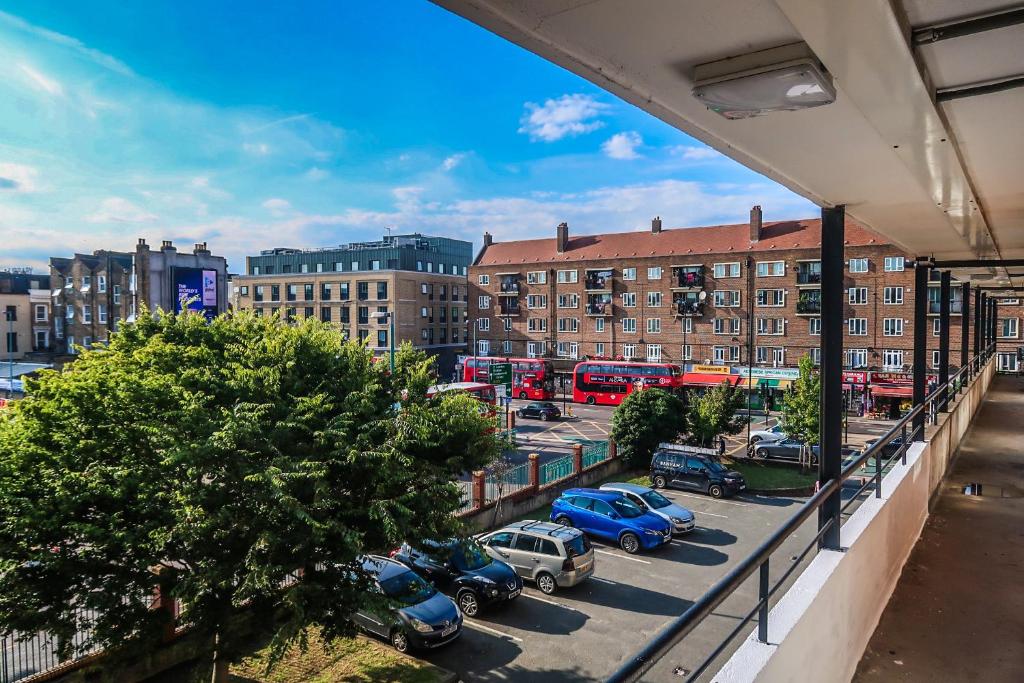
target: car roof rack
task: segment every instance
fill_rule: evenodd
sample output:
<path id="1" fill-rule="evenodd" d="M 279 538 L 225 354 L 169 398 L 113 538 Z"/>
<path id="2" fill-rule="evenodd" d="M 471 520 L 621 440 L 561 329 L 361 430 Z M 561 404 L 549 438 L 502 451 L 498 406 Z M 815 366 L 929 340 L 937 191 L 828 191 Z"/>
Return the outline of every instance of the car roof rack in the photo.
<path id="1" fill-rule="evenodd" d="M 660 443 L 657 449 L 675 453 L 680 453 L 694 455 L 706 455 L 717 456 L 719 453 L 718 449 L 693 446 L 671 443 Z"/>

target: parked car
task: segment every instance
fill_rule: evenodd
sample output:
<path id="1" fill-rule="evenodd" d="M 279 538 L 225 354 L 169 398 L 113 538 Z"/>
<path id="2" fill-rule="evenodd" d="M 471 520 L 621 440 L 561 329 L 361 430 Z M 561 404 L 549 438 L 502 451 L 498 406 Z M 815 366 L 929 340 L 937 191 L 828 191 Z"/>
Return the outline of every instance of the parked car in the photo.
<path id="1" fill-rule="evenodd" d="M 651 467 L 651 480 L 653 488 L 663 488 L 670 487 L 701 492 L 716 498 L 734 495 L 747 487 L 743 474 L 727 468 L 720 462 L 711 449 L 705 449 L 663 444 L 653 455 Z"/>
<path id="2" fill-rule="evenodd" d="M 762 443 L 757 444 L 753 450 L 753 457 L 760 459 L 772 459 L 799 462 L 804 443 L 796 439 L 785 438 L 774 442 Z M 817 463 L 820 450 L 819 445 L 813 445 L 811 449 L 811 464 Z"/>
<path id="3" fill-rule="evenodd" d="M 895 437 L 882 447 L 882 456 L 885 458 L 890 458 L 898 452 L 902 446 L 903 442 L 902 434 Z M 865 442 L 862 453 L 869 449 L 874 444 L 880 440 L 878 439 L 872 439 Z"/>
<path id="4" fill-rule="evenodd" d="M 591 576 L 595 569 L 595 555 L 589 541 L 583 532 L 568 526 L 548 522 L 527 520 L 510 524 L 499 530 L 482 535 L 478 539 L 489 555 L 512 566 L 522 579 L 533 581 L 544 594 L 551 595 L 558 589 L 574 586 Z"/>
<path id="5" fill-rule="evenodd" d="M 552 505 L 551 519 L 558 524 L 576 527 L 588 534 L 615 542 L 626 552 L 632 554 L 639 551 L 653 549 L 672 540 L 672 526 L 659 516 L 646 512 L 626 498 L 622 493 L 596 489 L 576 488 L 565 491 Z"/>
<path id="6" fill-rule="evenodd" d="M 353 620 L 358 627 L 370 633 L 386 639 L 400 652 L 406 652 L 411 649 L 427 649 L 439 647 L 452 641 L 460 636 L 463 628 L 463 618 L 453 601 L 407 567 L 396 561 L 380 556 L 365 556 L 362 560 L 362 568 L 374 577 L 377 591 L 391 602 L 390 608 L 368 607 L 359 610 L 353 616 Z"/>
<path id="7" fill-rule="evenodd" d="M 516 410 L 519 418 L 535 418 L 543 421 L 556 420 L 561 417 L 561 413 L 557 406 L 550 402 L 532 402 Z"/>
<path id="8" fill-rule="evenodd" d="M 695 527 L 695 517 L 692 511 L 671 501 L 656 491 L 646 486 L 628 483 L 607 483 L 600 486 L 601 490 L 617 491 L 621 493 L 632 502 L 646 511 L 663 518 L 672 525 L 674 534 L 683 534 L 691 532 Z"/>
<path id="9" fill-rule="evenodd" d="M 786 438 L 786 435 L 780 422 L 768 429 L 762 430 L 752 431 L 749 440 L 749 444 L 756 444 L 760 442 L 775 442 Z"/>
<path id="10" fill-rule="evenodd" d="M 507 602 L 515 599 L 521 594 L 523 583 L 515 570 L 505 562 L 494 558 L 474 539 L 454 539 L 444 542 L 424 541 L 422 549 L 414 548 L 406 543 L 392 554 L 392 558 L 408 567 L 449 595 L 453 596 L 462 612 L 467 616 L 476 616 L 482 607 L 492 604 Z"/>

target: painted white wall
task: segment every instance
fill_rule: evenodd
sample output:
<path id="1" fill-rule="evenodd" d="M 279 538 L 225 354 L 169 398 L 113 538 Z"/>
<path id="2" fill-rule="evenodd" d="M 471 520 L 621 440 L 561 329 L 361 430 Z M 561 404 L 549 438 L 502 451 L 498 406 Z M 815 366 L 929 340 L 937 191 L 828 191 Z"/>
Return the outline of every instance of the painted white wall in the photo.
<path id="1" fill-rule="evenodd" d="M 897 464 L 882 481 L 882 498 L 868 497 L 841 528 L 841 542 L 845 552 L 820 551 L 769 614 L 768 644 L 758 643 L 755 629 L 713 679 L 717 683 L 765 682 L 850 681 L 928 516 L 929 501 L 936 492 L 995 374 L 995 365 L 993 360 L 956 404 L 952 412 L 941 416 L 937 426 L 929 430 L 927 442 L 915 442 L 908 450 L 906 465 Z"/>

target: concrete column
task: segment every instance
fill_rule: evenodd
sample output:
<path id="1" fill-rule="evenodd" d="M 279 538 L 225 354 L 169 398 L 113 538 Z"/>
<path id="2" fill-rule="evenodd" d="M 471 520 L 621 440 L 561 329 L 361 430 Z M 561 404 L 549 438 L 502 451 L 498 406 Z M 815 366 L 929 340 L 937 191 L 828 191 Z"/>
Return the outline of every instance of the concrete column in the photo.
<path id="1" fill-rule="evenodd" d="M 473 506 L 477 510 L 482 509 L 485 504 L 485 472 L 480 470 L 472 472 L 472 481 L 471 486 Z"/>

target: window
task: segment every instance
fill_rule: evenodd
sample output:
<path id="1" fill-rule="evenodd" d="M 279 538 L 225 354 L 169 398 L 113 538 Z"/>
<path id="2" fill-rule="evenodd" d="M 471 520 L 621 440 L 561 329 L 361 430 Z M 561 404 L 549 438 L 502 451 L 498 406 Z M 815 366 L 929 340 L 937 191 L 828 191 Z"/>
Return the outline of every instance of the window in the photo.
<path id="1" fill-rule="evenodd" d="M 85 292 L 90 290 L 91 286 L 91 276 L 87 275 L 81 276 L 81 291 Z"/>
<path id="2" fill-rule="evenodd" d="M 631 308 L 636 307 L 636 293 L 630 292 L 624 292 L 622 295 L 622 306 L 625 308 Z"/>
<path id="3" fill-rule="evenodd" d="M 869 262 L 867 258 L 853 258 L 849 260 L 849 273 L 868 273 L 868 264 Z"/>
<path id="4" fill-rule="evenodd" d="M 421 283 L 421 294 L 425 295 L 432 294 L 432 290 L 431 286 L 427 283 Z"/>
<path id="5" fill-rule="evenodd" d="M 547 307 L 547 295 L 527 295 L 527 309 L 542 309 Z"/>
<path id="6" fill-rule="evenodd" d="M 316 273 L 320 273 L 324 272 L 324 264 L 322 263 L 317 263 L 316 266 Z"/>
<path id="7" fill-rule="evenodd" d="M 429 311 L 428 307 L 421 307 L 421 318 L 427 318 L 429 315 Z"/>
<path id="8" fill-rule="evenodd" d="M 371 260 L 370 263 L 370 270 L 374 270 L 374 271 L 382 269 L 381 268 L 381 262 L 378 260 Z"/>
<path id="9" fill-rule="evenodd" d="M 781 318 L 757 318 L 757 334 L 762 335 L 783 335 L 785 320 Z"/>
<path id="10" fill-rule="evenodd" d="M 716 364 L 739 362 L 739 346 L 713 346 L 713 362 Z"/>
<path id="11" fill-rule="evenodd" d="M 558 308 L 579 308 L 579 298 L 578 294 L 573 293 L 571 294 L 558 294 Z"/>
<path id="12" fill-rule="evenodd" d="M 308 264 L 301 264 L 300 271 L 302 273 L 308 273 L 309 269 Z"/>
<path id="13" fill-rule="evenodd" d="M 557 273 L 557 283 L 576 283 L 578 280 L 578 270 L 559 270 Z"/>
<path id="14" fill-rule="evenodd" d="M 264 299 L 264 285 L 258 285 L 254 287 L 254 302 L 262 302 Z"/>
<path id="15" fill-rule="evenodd" d="M 97 288 L 99 293 L 107 293 L 107 279 L 105 275 L 98 275 L 97 278 Z"/>
<path id="16" fill-rule="evenodd" d="M 937 350 L 931 350 L 931 367 L 934 369 L 938 369 L 940 365 L 940 352 Z"/>
<path id="17" fill-rule="evenodd" d="M 482 295 L 478 297 L 478 308 L 482 310 L 486 310 L 490 308 L 491 297 L 486 295 Z"/>
<path id="18" fill-rule="evenodd" d="M 528 331 L 535 332 L 546 332 L 548 320 L 547 318 L 529 318 L 527 322 Z"/>
<path id="19" fill-rule="evenodd" d="M 999 337 L 1004 338 L 1014 338 L 1018 337 L 1018 318 L 1004 318 L 999 320 Z"/>
<path id="20" fill-rule="evenodd" d="M 248 296 L 249 292 L 249 286 L 244 286 L 244 285 L 240 287 L 240 294 L 243 296 Z"/>
<path id="21" fill-rule="evenodd" d="M 637 322 L 636 318 L 623 318 L 621 322 L 622 326 L 622 332 L 624 333 L 635 334 L 637 329 Z"/>
<path id="22" fill-rule="evenodd" d="M 740 276 L 740 265 L 737 261 L 731 263 L 715 263 L 713 266 L 713 274 L 716 279 L 729 278 L 735 278 Z"/>
<path id="23" fill-rule="evenodd" d="M 348 282 L 339 283 L 339 296 L 340 300 L 344 301 L 348 301 L 350 298 L 350 286 Z"/>
<path id="24" fill-rule="evenodd" d="M 812 363 L 816 367 L 821 366 L 821 351 L 820 347 L 811 347 L 809 356 L 810 355 Z"/>
<path id="25" fill-rule="evenodd" d="M 107 310 L 107 306 L 104 304 L 98 304 L 97 310 L 98 322 L 101 324 L 107 324 L 108 320 Z"/>
<path id="26" fill-rule="evenodd" d="M 883 321 L 883 336 L 903 336 L 903 324 L 904 322 L 902 318 L 885 318 Z"/>
<path id="27" fill-rule="evenodd" d="M 766 364 L 770 363 L 777 366 L 784 365 L 785 351 L 785 347 L 756 347 L 756 362 L 762 364 Z"/>
<path id="28" fill-rule="evenodd" d="M 904 271 L 905 265 L 905 260 L 903 256 L 888 256 L 884 258 L 884 272 L 900 272 Z"/>
<path id="29" fill-rule="evenodd" d="M 547 271 L 533 271 L 527 273 L 527 284 L 534 285 L 546 284 Z"/>
<path id="30" fill-rule="evenodd" d="M 867 367 L 867 349 L 848 349 L 844 351 L 844 364 L 849 368 L 860 368 Z"/>
<path id="31" fill-rule="evenodd" d="M 543 351 L 541 349 L 543 343 L 533 342 L 527 342 L 527 356 L 530 358 L 535 358 L 539 357 L 543 355 Z"/>
<path id="32" fill-rule="evenodd" d="M 635 281 L 637 278 L 637 270 L 634 266 L 629 268 L 622 268 L 622 279 L 625 281 Z"/>
<path id="33" fill-rule="evenodd" d="M 82 319 L 84 323 L 92 323 L 92 306 L 87 304 L 83 306 L 83 314 Z"/>
<path id="34" fill-rule="evenodd" d="M 351 270 L 354 271 L 359 271 L 360 269 L 358 260 L 352 260 L 350 266 L 351 264 Z"/>
<path id="35" fill-rule="evenodd" d="M 502 318 L 503 329 L 506 331 L 511 331 L 512 327 L 512 322 L 510 318 Z M 444 323 L 444 320 L 440 321 Z"/>
<path id="36" fill-rule="evenodd" d="M 48 317 L 48 307 L 45 305 L 36 304 L 35 307 L 35 311 L 34 320 L 37 322 L 43 322 L 47 321 Z"/>
<path id="37" fill-rule="evenodd" d="M 648 318 L 647 321 L 647 333 L 651 334 L 660 333 L 661 331 L 661 323 L 660 318 Z"/>
<path id="38" fill-rule="evenodd" d="M 64 277 L 64 288 L 69 289 L 73 287 L 73 277 L 69 276 L 65 276 L 67 277 Z"/>
<path id="39" fill-rule="evenodd" d="M 320 309 L 320 321 L 330 323 L 332 320 L 332 309 L 327 306 L 322 306 Z"/>
<path id="40" fill-rule="evenodd" d="M 579 320 L 576 318 L 558 318 L 558 332 L 578 332 L 579 326 Z"/>
<path id="41" fill-rule="evenodd" d="M 850 318 L 848 321 L 848 332 L 850 336 L 867 336 L 867 318 Z"/>
<path id="42" fill-rule="evenodd" d="M 55 316 L 54 323 L 55 337 L 59 339 L 63 338 L 64 330 L 64 319 Z"/>
<path id="43" fill-rule="evenodd" d="M 489 340 L 479 340 L 477 344 L 478 350 L 478 355 L 485 356 L 489 355 L 490 348 L 490 344 Z"/>
<path id="44" fill-rule="evenodd" d="M 443 263 L 439 263 L 438 266 L 438 272 L 443 274 L 444 272 L 445 274 L 445 264 Z"/>
<path id="45" fill-rule="evenodd" d="M 428 261 L 427 264 L 427 272 L 431 274 L 434 270 L 433 266 L 434 266 L 433 262 Z"/>
<path id="46" fill-rule="evenodd" d="M 312 318 L 314 315 L 314 307 L 304 307 L 304 319 Z"/>
<path id="47" fill-rule="evenodd" d="M 595 355 L 598 357 L 605 357 L 605 343 L 600 342 L 595 344 Z"/>
<path id="48" fill-rule="evenodd" d="M 297 285 L 291 284 L 286 285 L 286 301 L 297 301 Z"/>
<path id="49" fill-rule="evenodd" d="M 736 307 L 740 306 L 740 292 L 737 290 L 715 290 L 713 293 L 714 306 L 719 307 Z"/>
<path id="50" fill-rule="evenodd" d="M 721 335 L 736 335 L 740 333 L 740 318 L 715 318 L 713 321 L 713 326 L 714 334 Z"/>
<path id="51" fill-rule="evenodd" d="M 662 269 L 659 265 L 654 267 L 649 267 L 647 270 L 647 276 L 648 280 L 657 280 L 661 279 L 662 275 Z"/>
<path id="52" fill-rule="evenodd" d="M 343 263 L 341 262 L 335 262 L 334 265 L 334 271 L 338 272 L 342 272 L 344 268 L 343 267 Z"/>
<path id="53" fill-rule="evenodd" d="M 502 347 L 503 351 L 502 352 L 506 355 L 510 355 L 512 352 L 512 344 L 511 340 L 504 340 L 502 343 Z M 443 334 L 443 329 L 442 332 Z"/>
<path id="54" fill-rule="evenodd" d="M 782 289 L 757 289 L 757 305 L 763 307 L 780 307 L 785 305 L 785 296 L 786 290 Z"/>
<path id="55" fill-rule="evenodd" d="M 681 332 L 689 334 L 693 332 L 693 318 L 681 318 Z"/>
<path id="56" fill-rule="evenodd" d="M 388 330 L 377 330 L 377 347 L 384 347 L 388 346 Z"/>
<path id="57" fill-rule="evenodd" d="M 821 336 L 821 318 L 808 318 L 809 328 L 809 335 L 814 336 Z"/>
<path id="58" fill-rule="evenodd" d="M 71 320 L 74 318 L 74 308 L 73 304 L 67 304 L 65 308 L 65 315 L 66 319 Z"/>
<path id="59" fill-rule="evenodd" d="M 116 284 L 113 287 L 113 303 L 116 305 L 121 303 L 121 286 Z"/>
<path id="60" fill-rule="evenodd" d="M 332 287 L 330 283 L 321 283 L 321 295 L 320 297 L 322 301 L 330 301 L 332 294 Z"/>
<path id="61" fill-rule="evenodd" d="M 483 274 L 478 275 L 478 284 L 484 286 L 489 286 L 489 275 Z"/>
<path id="62" fill-rule="evenodd" d="M 91 348 L 92 346 L 92 337 L 90 336 L 85 336 L 84 338 L 83 336 L 83 341 L 82 345 L 86 348 Z"/>
<path id="63" fill-rule="evenodd" d="M 314 298 L 314 287 L 312 283 L 304 284 L 303 289 L 304 295 L 303 301 L 312 301 Z"/>
<path id="64" fill-rule="evenodd" d="M 662 306 L 662 293 L 657 291 L 653 292 L 647 292 L 647 306 L 652 307 L 658 307 Z"/>
<path id="65" fill-rule="evenodd" d="M 998 371 L 1009 372 L 1016 372 L 1018 367 L 1018 361 L 1017 354 L 1013 353 L 997 353 Z"/>
<path id="66" fill-rule="evenodd" d="M 490 323 L 489 318 L 480 318 L 477 320 L 478 326 L 479 331 L 489 331 L 490 327 Z"/>
<path id="67" fill-rule="evenodd" d="M 575 342 L 558 342 L 557 347 L 557 355 L 563 358 L 576 359 L 578 356 L 578 344 Z"/>
<path id="68" fill-rule="evenodd" d="M 758 277 L 772 277 L 783 276 L 785 273 L 785 261 L 759 261 L 756 265 L 756 273 Z"/>
<path id="69" fill-rule="evenodd" d="M 628 360 L 636 357 L 636 344 L 623 344 L 623 357 Z"/>
<path id="70" fill-rule="evenodd" d="M 893 286 L 891 287 L 885 287 L 883 291 L 883 304 L 894 305 L 903 304 L 903 286 Z"/>
<path id="71" fill-rule="evenodd" d="M 292 268 L 291 264 L 284 264 L 282 267 L 282 273 L 290 273 L 292 272 Z M 268 266 L 268 273 L 270 273 L 272 269 Z"/>
<path id="72" fill-rule="evenodd" d="M 605 330 L 605 318 L 596 318 L 595 321 L 595 332 L 599 333 L 603 333 Z"/>
<path id="73" fill-rule="evenodd" d="M 388 300 L 388 284 L 385 280 L 385 282 L 376 282 L 376 296 L 377 300 Z"/>
<path id="74" fill-rule="evenodd" d="M 885 370 L 896 371 L 902 370 L 904 364 L 903 361 L 903 350 L 883 350 L 882 353 L 883 363 L 883 367 Z"/>
<path id="75" fill-rule="evenodd" d="M 680 358 L 685 361 L 692 360 L 692 346 L 688 344 L 681 346 L 681 354 Z"/>
<path id="76" fill-rule="evenodd" d="M 941 324 L 941 318 L 932 318 L 932 336 L 940 336 Z"/>
<path id="77" fill-rule="evenodd" d="M 661 358 L 661 345 L 655 344 L 648 344 L 646 350 L 647 352 L 646 357 L 649 362 L 660 362 Z"/>
<path id="78" fill-rule="evenodd" d="M 850 305 L 862 305 L 867 304 L 867 287 L 853 287 L 848 289 L 848 300 Z"/>

